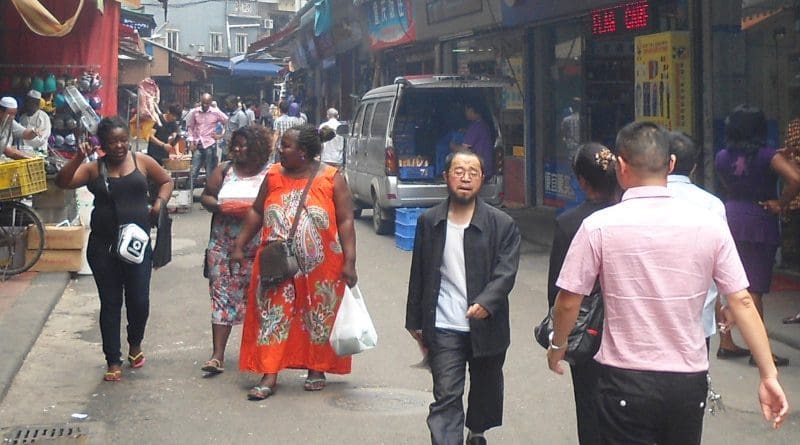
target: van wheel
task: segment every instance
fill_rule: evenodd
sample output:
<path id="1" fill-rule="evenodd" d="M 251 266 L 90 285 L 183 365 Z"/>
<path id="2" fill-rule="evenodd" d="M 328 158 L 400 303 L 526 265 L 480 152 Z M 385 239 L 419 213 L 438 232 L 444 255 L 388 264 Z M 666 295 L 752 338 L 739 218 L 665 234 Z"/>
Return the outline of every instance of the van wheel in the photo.
<path id="1" fill-rule="evenodd" d="M 373 223 L 373 227 L 376 234 L 382 235 L 391 234 L 393 230 L 393 219 L 386 219 L 386 210 L 382 209 L 378 201 L 377 197 L 373 197 L 373 215 L 372 219 Z"/>

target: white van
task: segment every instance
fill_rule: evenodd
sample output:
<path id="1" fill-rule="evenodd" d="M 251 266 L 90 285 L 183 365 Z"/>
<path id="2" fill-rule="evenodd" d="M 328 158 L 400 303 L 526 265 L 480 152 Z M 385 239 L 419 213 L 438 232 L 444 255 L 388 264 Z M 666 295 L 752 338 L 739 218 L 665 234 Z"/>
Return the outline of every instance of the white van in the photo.
<path id="1" fill-rule="evenodd" d="M 480 196 L 492 205 L 499 205 L 503 198 L 503 147 L 496 115 L 502 88 L 508 86 L 508 80 L 475 79 L 458 76 L 427 76 L 398 77 L 393 84 L 373 89 L 364 95 L 350 125 L 339 127 L 338 132 L 346 137 L 344 155 L 344 173 L 355 202 L 355 216 L 360 216 L 362 209 L 373 208 L 373 227 L 379 235 L 393 232 L 395 209 L 401 207 L 432 207 L 447 198 L 447 189 L 442 174 L 450 140 L 457 143 L 458 134 L 462 135 L 468 124 L 464 117 L 464 107 L 467 103 L 481 107 L 483 120 L 493 129 L 494 149 L 494 175 L 485 179 Z"/>

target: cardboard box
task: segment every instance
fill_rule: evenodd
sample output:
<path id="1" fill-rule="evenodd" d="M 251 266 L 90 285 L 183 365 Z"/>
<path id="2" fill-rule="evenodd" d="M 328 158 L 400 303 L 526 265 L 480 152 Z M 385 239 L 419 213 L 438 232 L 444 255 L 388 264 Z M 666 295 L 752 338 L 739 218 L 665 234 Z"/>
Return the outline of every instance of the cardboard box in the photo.
<path id="1" fill-rule="evenodd" d="M 87 232 L 84 226 L 56 227 L 55 225 L 45 225 L 45 250 L 79 250 L 83 248 L 85 236 Z M 38 232 L 34 230 L 28 230 L 28 249 L 35 249 L 39 242 Z"/>
<path id="2" fill-rule="evenodd" d="M 187 170 L 191 169 L 191 159 L 168 159 L 164 161 L 164 166 L 166 170 L 176 171 Z"/>
<path id="3" fill-rule="evenodd" d="M 33 266 L 30 270 L 38 272 L 78 272 L 81 268 L 83 252 L 80 248 L 76 250 L 44 250 L 38 261 Z M 35 251 L 28 250 L 26 255 L 30 255 Z"/>

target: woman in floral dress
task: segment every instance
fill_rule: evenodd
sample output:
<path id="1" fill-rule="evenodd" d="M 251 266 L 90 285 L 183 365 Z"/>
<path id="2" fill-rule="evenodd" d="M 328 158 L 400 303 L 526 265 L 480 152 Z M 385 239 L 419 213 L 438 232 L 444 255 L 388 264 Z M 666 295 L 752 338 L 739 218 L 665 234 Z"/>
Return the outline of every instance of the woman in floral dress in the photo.
<path id="1" fill-rule="evenodd" d="M 202 370 L 213 375 L 224 371 L 224 352 L 233 326 L 243 323 L 246 304 L 245 293 L 250 282 L 252 267 L 260 238 L 253 238 L 245 248 L 242 266 L 234 273 L 230 270 L 229 259 L 235 239 L 239 234 L 243 221 L 256 197 L 266 174 L 272 145 L 271 135 L 264 127 L 248 126 L 236 130 L 232 135 L 228 156 L 231 161 L 220 164 L 213 172 L 201 196 L 201 204 L 212 213 L 211 230 L 205 266 L 210 289 L 213 352 L 211 358 L 202 365 Z"/>
<path id="2" fill-rule="evenodd" d="M 323 143 L 332 139 L 336 134 L 327 127 L 319 131 L 311 124 L 294 127 L 283 134 L 278 151 L 280 163 L 270 167 L 257 198 L 234 245 L 231 262 L 241 262 L 245 255 L 244 248 L 260 228 L 262 243 L 287 238 L 302 194 L 309 177 L 314 177 L 293 239 L 300 270 L 294 277 L 268 289 L 260 288 L 258 260 L 253 267 L 253 277 L 250 283 L 240 356 L 240 370 L 263 374 L 260 382 L 247 393 L 250 400 L 262 400 L 274 394 L 279 371 L 289 368 L 309 370 L 303 389 L 317 392 L 325 387 L 325 373 L 348 374 L 351 369 L 351 357 L 337 357 L 329 343 L 329 336 L 346 285 L 353 286 L 357 281 L 355 265 L 355 235 L 351 194 L 344 179 L 336 169 L 316 161 Z"/>

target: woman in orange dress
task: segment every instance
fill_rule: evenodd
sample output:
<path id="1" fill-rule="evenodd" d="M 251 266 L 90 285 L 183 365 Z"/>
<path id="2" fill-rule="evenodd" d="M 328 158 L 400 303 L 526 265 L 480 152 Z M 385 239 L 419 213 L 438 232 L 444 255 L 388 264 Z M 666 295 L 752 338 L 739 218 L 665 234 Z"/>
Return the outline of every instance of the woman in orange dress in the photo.
<path id="1" fill-rule="evenodd" d="M 335 133 L 327 127 L 319 131 L 311 125 L 300 125 L 283 133 L 278 150 L 280 162 L 270 167 L 254 204 L 234 245 L 231 261 L 240 264 L 243 258 L 243 249 L 260 228 L 262 247 L 267 242 L 288 237 L 301 196 L 309 177 L 313 178 L 293 240 L 300 270 L 294 277 L 268 289 L 260 289 L 259 261 L 255 261 L 248 297 L 240 355 L 240 370 L 263 374 L 260 382 L 247 393 L 250 400 L 262 400 L 274 394 L 279 371 L 289 368 L 309 370 L 303 389 L 310 391 L 319 391 L 325 388 L 325 373 L 348 374 L 351 369 L 351 357 L 338 357 L 328 342 L 345 285 L 353 286 L 358 281 L 355 266 L 355 237 L 352 198 L 344 178 L 333 168 L 317 161 L 323 143 L 332 139 Z M 260 258 L 261 246 L 256 258 Z"/>

